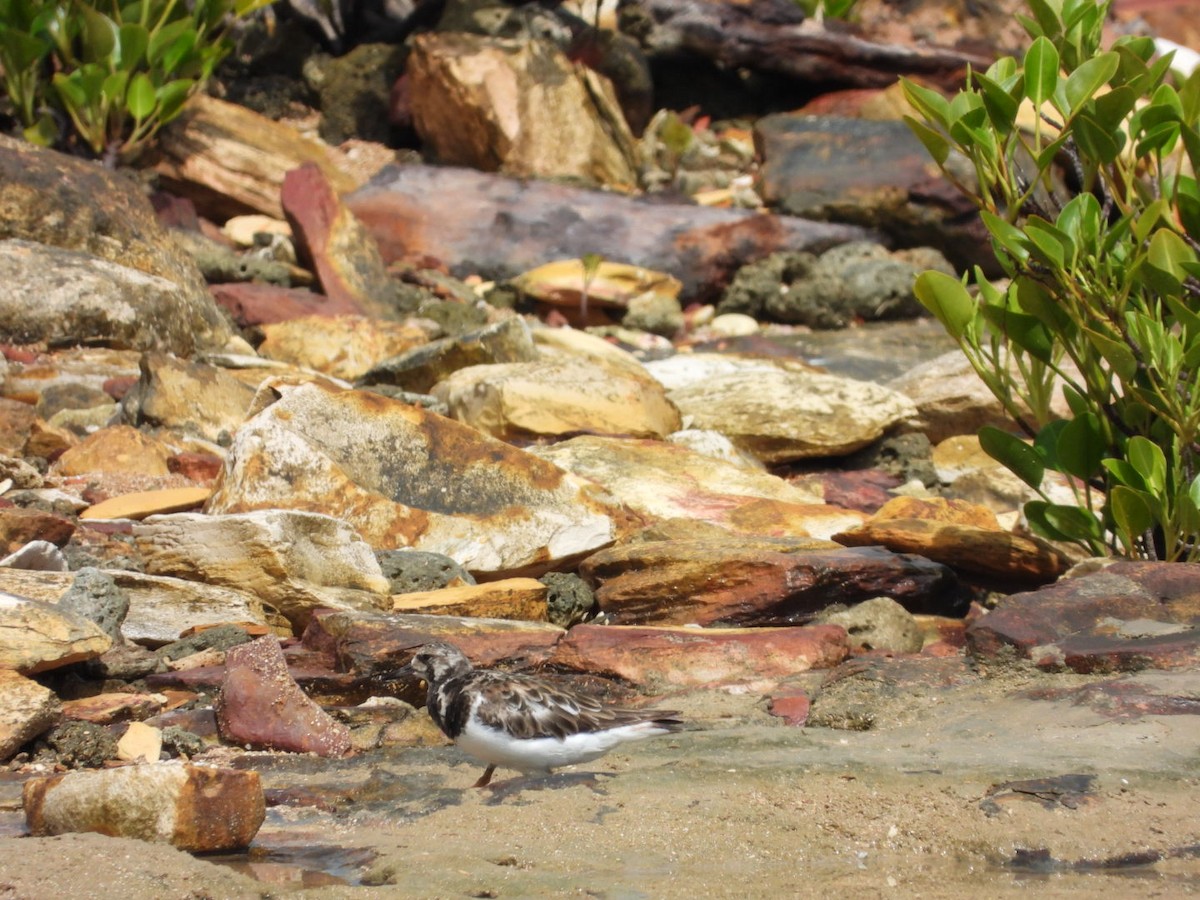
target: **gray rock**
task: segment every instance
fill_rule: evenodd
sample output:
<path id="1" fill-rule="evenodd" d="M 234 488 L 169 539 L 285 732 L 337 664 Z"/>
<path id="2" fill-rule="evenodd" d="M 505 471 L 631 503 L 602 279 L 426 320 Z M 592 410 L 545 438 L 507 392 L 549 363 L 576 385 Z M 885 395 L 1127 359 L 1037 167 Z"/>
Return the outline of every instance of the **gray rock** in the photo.
<path id="1" fill-rule="evenodd" d="M 573 573 L 551 572 L 542 576 L 539 581 L 547 587 L 548 618 L 551 623 L 564 628 L 568 628 L 585 620 L 595 611 L 596 603 L 594 592 L 583 579 Z"/>
<path id="2" fill-rule="evenodd" d="M 923 639 L 919 626 L 911 613 L 890 597 L 877 597 L 847 608 L 824 610 L 815 617 L 814 623 L 839 625 L 845 628 L 852 648 L 890 651 L 898 653 L 916 653 L 922 649 Z"/>
<path id="3" fill-rule="evenodd" d="M 390 580 L 392 594 L 398 594 L 434 590 L 460 584 L 474 585 L 477 580 L 451 557 L 438 553 L 406 549 L 377 551 L 376 556 L 384 576 Z"/>
<path id="4" fill-rule="evenodd" d="M 44 738 L 45 745 L 55 761 L 70 768 L 100 768 L 106 761 L 117 758 L 117 740 L 105 727 L 82 721 L 68 721 L 50 731 Z"/>
<path id="5" fill-rule="evenodd" d="M 96 623 L 102 631 L 116 642 L 121 641 L 121 626 L 129 610 L 129 598 L 117 585 L 113 578 L 97 568 L 87 567 L 78 572 L 70 588 L 58 603 L 59 609 L 69 611 Z"/>
<path id="6" fill-rule="evenodd" d="M 159 656 L 165 659 L 175 660 L 209 649 L 226 650 L 252 640 L 252 636 L 243 628 L 232 624 L 225 624 L 206 629 L 188 637 L 163 646 L 156 651 Z"/>

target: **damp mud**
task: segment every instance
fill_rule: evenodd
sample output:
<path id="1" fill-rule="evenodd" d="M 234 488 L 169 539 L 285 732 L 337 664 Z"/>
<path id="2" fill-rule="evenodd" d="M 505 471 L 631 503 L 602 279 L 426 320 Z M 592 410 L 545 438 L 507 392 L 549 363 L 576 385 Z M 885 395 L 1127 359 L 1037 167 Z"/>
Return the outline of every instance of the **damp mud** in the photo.
<path id="1" fill-rule="evenodd" d="M 1016 666 L 1010 671 L 886 682 L 880 677 L 851 678 L 819 703 L 871 708 L 869 731 L 787 726 L 767 714 L 759 693 L 719 690 L 669 698 L 690 720 L 692 730 L 623 747 L 594 763 L 545 778 L 502 777 L 482 791 L 471 787 L 481 768 L 450 747 L 380 750 L 337 761 L 282 754 L 230 754 L 220 762 L 259 770 L 272 808 L 247 854 L 201 859 L 161 846 L 92 835 L 21 837 L 18 783 L 0 782 L 0 898 L 67 896 L 95 898 L 346 897 L 597 897 L 622 898 L 814 896 L 845 889 L 857 896 L 1004 897 L 1033 889 L 1049 897 L 1094 897 L 1113 890 L 1126 895 L 1175 897 L 1200 892 L 1200 715 L 1200 674 L 1184 671 L 1101 678 L 1043 674 Z"/>

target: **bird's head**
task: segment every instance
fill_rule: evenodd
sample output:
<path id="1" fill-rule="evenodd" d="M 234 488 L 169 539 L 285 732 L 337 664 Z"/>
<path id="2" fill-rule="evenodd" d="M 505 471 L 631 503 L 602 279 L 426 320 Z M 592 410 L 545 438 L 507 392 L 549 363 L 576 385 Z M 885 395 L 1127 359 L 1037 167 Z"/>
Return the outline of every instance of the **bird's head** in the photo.
<path id="1" fill-rule="evenodd" d="M 406 669 L 419 676 L 431 684 L 438 683 L 470 671 L 472 667 L 467 657 L 455 646 L 442 642 L 432 642 L 422 646 L 413 657 Z"/>

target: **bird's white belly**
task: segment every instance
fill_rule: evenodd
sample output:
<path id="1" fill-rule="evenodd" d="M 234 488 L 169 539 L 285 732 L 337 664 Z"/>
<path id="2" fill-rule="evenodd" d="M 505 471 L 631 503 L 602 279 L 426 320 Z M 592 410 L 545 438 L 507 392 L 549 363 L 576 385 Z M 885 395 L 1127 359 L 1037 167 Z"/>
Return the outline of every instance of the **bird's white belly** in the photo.
<path id="1" fill-rule="evenodd" d="M 645 722 L 600 732 L 574 734 L 562 739 L 551 737 L 516 739 L 505 731 L 489 728 L 470 719 L 456 743 L 462 750 L 486 764 L 493 764 L 526 772 L 548 772 L 553 768 L 595 760 L 620 743 L 662 733 L 666 730 Z"/>

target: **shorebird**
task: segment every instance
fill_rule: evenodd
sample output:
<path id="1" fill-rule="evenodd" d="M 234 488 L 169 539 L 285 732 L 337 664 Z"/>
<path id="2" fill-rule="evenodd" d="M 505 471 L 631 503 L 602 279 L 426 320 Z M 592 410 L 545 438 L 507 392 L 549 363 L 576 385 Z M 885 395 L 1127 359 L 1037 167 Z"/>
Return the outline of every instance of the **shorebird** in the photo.
<path id="1" fill-rule="evenodd" d="M 497 766 L 515 769 L 526 774 L 548 774 L 555 768 L 597 759 L 619 744 L 679 730 L 684 724 L 675 711 L 631 709 L 605 705 L 595 699 L 554 685 L 538 677 L 475 669 L 458 648 L 440 641 L 423 645 L 406 668 L 427 681 L 427 708 L 432 719 L 461 749 L 487 766 L 475 787 L 488 785 Z"/>

